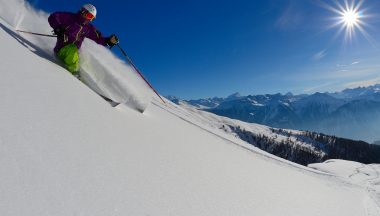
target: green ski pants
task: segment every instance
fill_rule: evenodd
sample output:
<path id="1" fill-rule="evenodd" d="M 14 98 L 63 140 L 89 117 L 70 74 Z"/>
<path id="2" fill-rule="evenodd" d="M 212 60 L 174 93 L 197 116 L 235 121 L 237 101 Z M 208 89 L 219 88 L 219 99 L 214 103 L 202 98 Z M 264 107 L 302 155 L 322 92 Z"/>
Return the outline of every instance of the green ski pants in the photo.
<path id="1" fill-rule="evenodd" d="M 58 58 L 63 61 L 64 64 L 68 71 L 69 71 L 74 75 L 78 74 L 79 72 L 79 58 L 78 49 L 76 45 L 74 44 L 69 44 L 60 49 L 58 53 L 57 54 Z"/>

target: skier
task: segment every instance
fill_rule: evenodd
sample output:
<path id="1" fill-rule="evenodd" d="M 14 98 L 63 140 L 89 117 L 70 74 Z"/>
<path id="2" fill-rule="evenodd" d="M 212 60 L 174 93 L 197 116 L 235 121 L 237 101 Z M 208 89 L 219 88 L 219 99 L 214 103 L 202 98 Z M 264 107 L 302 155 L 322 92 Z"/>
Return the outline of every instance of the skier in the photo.
<path id="1" fill-rule="evenodd" d="M 78 52 L 84 39 L 86 37 L 102 45 L 111 47 L 119 43 L 117 36 L 113 34 L 109 37 L 103 37 L 102 35 L 90 22 L 96 18 L 97 11 L 94 5 L 86 4 L 76 13 L 64 12 L 57 12 L 53 13 L 49 16 L 48 21 L 53 30 L 54 34 L 57 35 L 57 42 L 54 51 L 56 55 L 65 65 L 68 70 L 80 80 L 79 69 L 79 57 Z"/>

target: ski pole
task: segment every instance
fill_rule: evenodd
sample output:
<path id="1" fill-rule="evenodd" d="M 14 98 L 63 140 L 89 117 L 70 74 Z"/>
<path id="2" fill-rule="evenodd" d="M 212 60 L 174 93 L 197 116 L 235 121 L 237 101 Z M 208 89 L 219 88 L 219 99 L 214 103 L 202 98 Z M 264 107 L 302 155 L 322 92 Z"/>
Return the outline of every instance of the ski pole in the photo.
<path id="1" fill-rule="evenodd" d="M 29 34 L 42 36 L 49 37 L 58 37 L 55 35 L 41 34 L 39 33 L 31 32 L 20 30 L 16 30 L 16 31 Z"/>
<path id="2" fill-rule="evenodd" d="M 120 50 L 129 63 L 129 65 L 130 63 L 133 67 L 138 73 L 141 77 L 155 93 L 162 101 L 165 105 L 166 103 L 159 94 L 145 78 L 136 66 L 128 56 L 125 51 L 121 48 L 119 44 L 116 44 L 116 45 Z"/>

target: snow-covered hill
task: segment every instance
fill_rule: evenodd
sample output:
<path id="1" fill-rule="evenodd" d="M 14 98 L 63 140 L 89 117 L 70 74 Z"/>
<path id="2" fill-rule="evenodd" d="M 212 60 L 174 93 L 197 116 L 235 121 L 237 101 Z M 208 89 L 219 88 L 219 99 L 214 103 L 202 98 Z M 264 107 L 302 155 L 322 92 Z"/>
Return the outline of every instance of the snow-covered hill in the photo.
<path id="1" fill-rule="evenodd" d="M 380 215 L 376 187 L 372 192 L 361 182 L 349 182 L 343 178 L 291 163 L 268 154 L 214 127 L 206 119 L 202 122 L 193 115 L 188 115 L 187 111 L 169 102 L 165 105 L 155 99 L 143 115 L 125 106 L 114 108 L 62 68 L 37 53 L 1 19 L 0 35 L 0 70 L 1 74 L 0 85 L 0 215 L 8 216 L 75 215 L 233 215 L 263 215 L 272 216 L 283 215 L 334 216 L 338 215 L 357 216 Z M 258 130 L 266 129 L 258 126 Z"/>

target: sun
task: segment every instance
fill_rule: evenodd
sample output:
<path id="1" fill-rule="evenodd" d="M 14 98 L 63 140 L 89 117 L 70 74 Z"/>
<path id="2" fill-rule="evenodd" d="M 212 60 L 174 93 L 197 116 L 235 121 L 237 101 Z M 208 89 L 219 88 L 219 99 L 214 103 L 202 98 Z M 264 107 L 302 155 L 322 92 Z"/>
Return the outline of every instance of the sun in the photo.
<path id="1" fill-rule="evenodd" d="M 351 4 L 346 0 L 344 5 L 337 3 L 337 7 L 338 7 L 335 11 L 338 15 L 338 17 L 336 17 L 337 21 L 335 25 L 340 27 L 340 32 L 343 31 L 345 32 L 345 37 L 346 41 L 351 41 L 355 35 L 356 31 L 358 30 L 363 33 L 364 29 L 363 12 L 361 8 L 363 1 L 356 2 L 353 0 L 351 2 Z"/>
<path id="2" fill-rule="evenodd" d="M 353 10 L 347 10 L 349 11 L 344 11 L 341 18 L 345 26 L 349 28 L 354 28 L 356 26 L 360 24 L 360 17 L 358 12 Z"/>
<path id="3" fill-rule="evenodd" d="M 360 32 L 366 38 L 369 40 L 370 37 L 368 33 L 366 32 L 365 27 L 369 27 L 365 20 L 370 16 L 366 14 L 366 10 L 362 8 L 365 0 L 334 0 L 335 5 L 322 4 L 322 6 L 331 11 L 335 13 L 335 17 L 333 17 L 334 22 L 329 28 L 338 28 L 338 34 L 344 32 L 346 42 L 352 41 L 356 34 L 356 32 Z"/>

